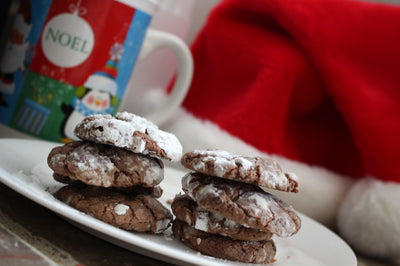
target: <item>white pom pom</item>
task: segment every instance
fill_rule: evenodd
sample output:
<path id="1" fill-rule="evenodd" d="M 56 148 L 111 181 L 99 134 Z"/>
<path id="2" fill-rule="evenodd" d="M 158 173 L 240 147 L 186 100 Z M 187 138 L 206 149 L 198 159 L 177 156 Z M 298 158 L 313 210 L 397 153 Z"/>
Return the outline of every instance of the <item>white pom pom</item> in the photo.
<path id="1" fill-rule="evenodd" d="M 371 178 L 367 178 L 359 181 L 351 188 L 342 205 L 339 211 L 338 218 L 338 229 L 343 238 L 355 249 L 367 255 L 383 258 L 400 262 L 400 184 L 389 182 L 383 182 Z"/>

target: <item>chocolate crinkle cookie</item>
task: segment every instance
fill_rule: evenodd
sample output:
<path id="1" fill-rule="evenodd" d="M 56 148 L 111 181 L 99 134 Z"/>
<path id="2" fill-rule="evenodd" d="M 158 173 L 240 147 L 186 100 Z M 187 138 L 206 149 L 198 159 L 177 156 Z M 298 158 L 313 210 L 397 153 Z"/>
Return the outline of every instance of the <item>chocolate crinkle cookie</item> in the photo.
<path id="1" fill-rule="evenodd" d="M 238 223 L 248 227 L 276 234 L 279 236 L 287 237 L 297 233 L 301 224 L 300 219 L 293 208 L 269 193 L 264 191 L 256 186 L 235 181 L 222 179 L 204 175 L 199 173 L 188 173 L 182 179 L 182 187 L 184 192 L 200 206 L 205 209 L 223 216 Z"/>
<path id="2" fill-rule="evenodd" d="M 267 240 L 271 238 L 272 233 L 244 226 L 221 215 L 208 211 L 200 206 L 186 195 L 177 195 L 173 201 L 171 206 L 172 210 L 176 217 L 178 219 L 186 223 L 197 230 L 214 234 L 218 234 L 240 240 L 255 241 Z"/>
<path id="3" fill-rule="evenodd" d="M 276 248 L 273 240 L 257 241 L 251 241 L 237 240 L 227 237 L 221 235 L 208 233 L 198 230 L 179 220 L 174 219 L 172 229 L 175 235 L 184 243 L 191 248 L 196 250 L 204 254 L 218 258 L 242 262 L 249 263 L 273 263 L 276 252 Z"/>
<path id="4" fill-rule="evenodd" d="M 256 263 L 270 263 L 274 261 L 276 249 L 272 236 L 283 237 L 289 237 L 297 233 L 301 227 L 301 220 L 293 208 L 275 196 L 267 192 L 263 188 L 288 192 L 299 192 L 299 182 L 297 176 L 293 173 L 287 173 L 282 170 L 278 163 L 271 159 L 257 157 L 234 155 L 225 151 L 215 150 L 196 150 L 182 155 L 181 164 L 192 171 L 182 177 L 182 188 L 185 194 L 177 194 L 172 204 L 172 210 L 176 217 L 173 223 L 173 233 L 188 246 L 202 253 L 216 257 L 236 261 Z"/>
<path id="5" fill-rule="evenodd" d="M 163 191 L 159 185 L 164 177 L 164 165 L 162 160 L 179 160 L 182 154 L 182 148 L 177 138 L 172 134 L 159 130 L 157 126 L 145 119 L 130 113 L 119 113 L 114 117 L 110 115 L 93 115 L 85 118 L 75 129 L 76 135 L 82 140 L 73 142 L 54 148 L 48 155 L 47 162 L 50 168 L 54 171 L 53 176 L 55 180 L 68 185 L 56 192 L 55 196 L 60 200 L 79 210 L 105 222 L 123 229 L 143 232 L 160 233 L 169 227 L 172 220 L 172 213 L 156 199 L 160 197 Z"/>
<path id="6" fill-rule="evenodd" d="M 67 177 L 72 180 L 77 180 L 89 185 L 108 187 L 129 187 L 134 186 L 153 187 L 161 182 L 164 178 L 163 163 L 161 160 L 140 154 L 134 153 L 115 147 L 87 141 L 76 141 L 53 149 L 48 156 L 48 165 L 54 171 L 54 175 L 63 176 Z"/>
<path id="7" fill-rule="evenodd" d="M 128 150 L 136 153 L 147 154 L 154 157 L 175 161 L 179 161 L 182 155 L 182 147 L 175 135 L 161 130 L 153 123 L 139 116 L 126 112 L 118 113 L 114 116 L 108 115 L 93 115 L 87 117 L 77 125 L 74 131 L 77 137 L 83 140 L 88 140 L 110 145 Z"/>
<path id="8" fill-rule="evenodd" d="M 234 180 L 263 187 L 289 192 L 298 192 L 299 184 L 297 176 L 293 173 L 287 173 L 283 171 L 278 163 L 274 160 L 267 158 L 256 157 L 236 155 L 231 154 L 225 151 L 217 150 L 194 150 L 196 151 L 185 153 L 182 157 L 181 161 L 183 166 L 194 171 L 208 175 Z"/>
<path id="9" fill-rule="evenodd" d="M 172 220 L 172 215 L 168 209 L 162 205 L 159 201 L 152 197 L 147 195 L 126 195 L 112 190 L 99 187 L 88 186 L 82 187 L 68 186 L 64 186 L 54 194 L 56 198 L 77 209 L 107 223 L 125 230 L 131 230 L 141 232 L 159 233 L 168 228 Z"/>

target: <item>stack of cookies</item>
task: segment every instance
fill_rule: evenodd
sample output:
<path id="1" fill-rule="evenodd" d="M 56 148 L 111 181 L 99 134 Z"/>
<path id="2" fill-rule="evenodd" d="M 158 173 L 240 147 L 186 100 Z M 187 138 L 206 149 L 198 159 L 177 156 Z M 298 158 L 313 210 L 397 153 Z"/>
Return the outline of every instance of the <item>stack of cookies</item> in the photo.
<path id="1" fill-rule="evenodd" d="M 87 117 L 75 128 L 75 134 L 82 140 L 69 143 L 63 146 L 54 148 L 50 153 L 47 160 L 49 166 L 54 172 L 53 176 L 55 180 L 69 185 L 63 187 L 55 193 L 55 197 L 75 208 L 107 223 L 126 230 L 131 230 L 140 232 L 161 233 L 170 226 L 172 219 L 172 213 L 157 200 L 163 192 L 159 186 L 164 177 L 164 167 L 162 159 L 177 161 L 182 157 L 182 146 L 174 135 L 160 130 L 157 126 L 145 119 L 127 112 L 119 113 L 114 117 L 110 115 L 95 115 Z"/>
<path id="2" fill-rule="evenodd" d="M 299 185 L 296 175 L 283 172 L 278 163 L 272 160 L 257 157 L 239 156 L 223 151 L 203 151 L 197 150 L 183 155 L 181 162 L 185 167 L 194 171 L 185 175 L 182 179 L 182 187 L 185 194 L 180 194 L 175 197 L 172 204 L 172 210 L 176 217 L 173 223 L 172 229 L 175 235 L 188 246 L 204 254 L 224 259 L 250 263 L 273 263 L 276 252 L 276 246 L 271 238 L 273 234 L 282 237 L 288 237 L 298 232 L 302 223 L 293 208 L 260 187 L 290 192 L 298 192 Z"/>

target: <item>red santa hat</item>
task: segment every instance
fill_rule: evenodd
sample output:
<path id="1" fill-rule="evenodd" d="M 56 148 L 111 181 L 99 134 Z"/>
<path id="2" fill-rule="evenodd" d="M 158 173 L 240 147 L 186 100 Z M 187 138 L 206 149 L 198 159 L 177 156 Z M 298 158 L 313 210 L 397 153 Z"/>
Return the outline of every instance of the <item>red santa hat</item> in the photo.
<path id="1" fill-rule="evenodd" d="M 370 255 L 400 261 L 400 168 L 397 164 L 400 150 L 400 7 L 347 0 L 254 0 L 250 1 L 224 0 L 212 11 L 205 25 L 192 46 L 195 65 L 193 81 L 180 113 L 163 127 L 177 135 L 186 150 L 201 148 L 218 148 L 241 154 L 255 154 L 275 157 L 286 170 L 296 172 L 301 182 L 300 194 L 283 193 L 278 196 L 289 202 L 298 210 L 336 230 L 355 249 Z"/>

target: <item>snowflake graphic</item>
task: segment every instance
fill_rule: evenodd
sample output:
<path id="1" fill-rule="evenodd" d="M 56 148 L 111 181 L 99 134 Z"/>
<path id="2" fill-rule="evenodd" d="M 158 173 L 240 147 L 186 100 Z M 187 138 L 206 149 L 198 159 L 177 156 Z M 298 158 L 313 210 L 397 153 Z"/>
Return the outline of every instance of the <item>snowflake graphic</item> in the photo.
<path id="1" fill-rule="evenodd" d="M 115 43 L 110 49 L 110 56 L 112 61 L 118 62 L 120 60 L 123 53 L 123 45 L 120 43 Z"/>

